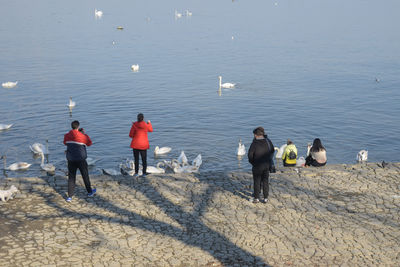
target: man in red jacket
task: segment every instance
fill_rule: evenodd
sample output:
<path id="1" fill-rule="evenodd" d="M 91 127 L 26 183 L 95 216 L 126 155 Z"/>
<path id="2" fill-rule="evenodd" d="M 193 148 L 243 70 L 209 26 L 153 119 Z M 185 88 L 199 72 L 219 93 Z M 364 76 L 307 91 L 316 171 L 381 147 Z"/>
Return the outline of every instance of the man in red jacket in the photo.
<path id="1" fill-rule="evenodd" d="M 143 171 L 144 176 L 146 175 L 147 165 L 147 149 L 149 149 L 148 132 L 152 132 L 153 130 L 150 120 L 147 123 L 143 121 L 145 116 L 140 112 L 137 116 L 137 122 L 133 123 L 129 135 L 132 139 L 130 146 L 133 150 L 135 165 L 135 176 L 137 176 L 139 171 L 139 153 L 142 159 Z"/>
<path id="2" fill-rule="evenodd" d="M 77 169 L 79 169 L 83 179 L 89 197 L 94 196 L 96 192 L 96 188 L 92 189 L 89 178 L 88 169 L 88 165 L 86 161 L 87 156 L 86 147 L 92 145 L 92 142 L 88 135 L 86 135 L 84 129 L 79 127 L 79 121 L 73 121 L 71 124 L 72 129 L 64 136 L 64 143 L 67 147 L 67 151 L 66 155 L 68 162 L 68 196 L 66 200 L 67 202 L 71 202 L 74 194 L 75 185 L 76 181 L 76 175 Z"/>

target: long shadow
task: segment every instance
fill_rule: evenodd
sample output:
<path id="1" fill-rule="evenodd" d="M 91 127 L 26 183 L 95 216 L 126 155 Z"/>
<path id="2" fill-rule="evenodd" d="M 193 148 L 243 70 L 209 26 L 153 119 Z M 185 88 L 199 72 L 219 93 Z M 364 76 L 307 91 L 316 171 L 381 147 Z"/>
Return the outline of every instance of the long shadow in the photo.
<path id="1" fill-rule="evenodd" d="M 204 194 L 199 196 L 202 201 L 199 203 L 194 203 L 194 213 L 185 211 L 181 206 L 176 205 L 161 194 L 151 183 L 142 184 L 138 186 L 129 179 L 118 179 L 118 182 L 122 185 L 132 188 L 146 196 L 148 200 L 158 207 L 182 226 L 182 229 L 165 222 L 144 217 L 137 213 L 117 206 L 111 203 L 106 199 L 98 195 L 93 199 L 94 205 L 97 203 L 107 203 L 107 207 L 100 207 L 116 214 L 129 214 L 132 219 L 128 222 L 118 221 L 118 223 L 171 237 L 188 245 L 197 247 L 208 253 L 223 264 L 229 266 L 235 264 L 242 266 L 269 266 L 262 258 L 251 253 L 239 247 L 230 241 L 227 237 L 205 225 L 201 219 L 215 192 L 226 190 L 208 183 L 208 187 Z M 114 217 L 97 214 L 82 213 L 68 209 L 68 204 L 62 206 L 57 203 L 52 201 L 52 194 L 38 191 L 34 192 L 42 196 L 46 203 L 61 212 L 61 216 L 73 217 L 77 218 L 95 216 L 95 218 L 109 222 Z M 46 219 L 59 217 L 60 213 L 54 216 L 31 216 L 31 218 L 38 219 Z M 63 195 L 58 187 L 56 190 L 58 194 Z M 76 190 L 81 186 L 77 185 Z M 150 188 L 155 190 L 146 190 Z"/>
<path id="2" fill-rule="evenodd" d="M 344 217 L 348 220 L 352 220 L 359 225 L 363 225 L 369 222 L 363 219 L 364 216 L 368 219 L 375 219 L 379 220 L 383 224 L 396 228 L 400 228 L 400 224 L 397 220 L 392 220 L 384 216 L 375 213 L 365 212 L 361 212 L 347 208 L 345 205 L 338 204 L 335 200 L 341 199 L 346 201 L 344 202 L 351 202 L 356 203 L 358 202 L 358 198 L 364 195 L 367 197 L 372 196 L 364 193 L 359 193 L 340 191 L 332 187 L 328 186 L 320 186 L 314 190 L 297 185 L 294 184 L 292 180 L 284 177 L 279 177 L 279 183 L 274 185 L 277 192 L 284 193 L 288 193 L 291 191 L 287 188 L 295 189 L 298 195 L 306 195 L 314 198 L 314 203 L 319 203 L 317 204 L 325 207 L 325 208 L 329 206 L 335 209 L 331 211 L 327 209 L 326 212 L 330 212 L 338 216 Z M 352 216 L 355 214 L 359 215 L 359 217 Z M 400 213 L 400 208 L 396 210 Z"/>

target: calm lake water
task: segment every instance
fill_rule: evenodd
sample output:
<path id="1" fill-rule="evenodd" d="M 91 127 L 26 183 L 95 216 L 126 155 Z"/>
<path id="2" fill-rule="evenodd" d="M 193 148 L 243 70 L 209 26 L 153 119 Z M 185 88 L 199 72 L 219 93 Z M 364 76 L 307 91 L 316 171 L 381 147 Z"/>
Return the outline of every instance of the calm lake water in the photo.
<path id="1" fill-rule="evenodd" d="M 101 159 L 91 173 L 97 173 L 99 168 L 117 167 L 122 160 L 132 155 L 128 133 L 137 113 L 142 112 L 153 124 L 154 132 L 149 134 L 151 146 L 149 156 L 150 165 L 157 162 L 152 153 L 155 146 L 170 146 L 174 149 L 166 158 L 177 157 L 182 149 L 191 161 L 200 152 L 203 157 L 202 171 L 251 170 L 246 158 L 238 161 L 236 154 L 237 140 L 242 139 L 248 149 L 252 139 L 252 130 L 259 125 L 264 127 L 275 146 L 281 146 L 290 137 L 299 148 L 299 156 L 305 155 L 307 143 L 319 136 L 327 149 L 329 163 L 354 163 L 358 150 L 365 149 L 369 150 L 369 161 L 400 161 L 399 145 L 400 125 L 400 31 L 399 1 L 340 0 L 336 1 L 303 0 L 206 1 L 87 1 L 18 0 L 1 2 L 2 14 L 0 18 L 0 82 L 19 80 L 18 86 L 12 89 L 0 88 L 0 123 L 15 124 L 10 130 L 0 132 L 0 154 L 6 154 L 9 164 L 18 161 L 35 163 L 28 171 L 9 173 L 10 177 L 41 175 L 39 159 L 34 159 L 29 149 L 30 143 L 49 141 L 50 151 L 49 160 L 65 170 L 63 136 L 70 128 L 71 120 L 79 120 L 95 144 L 87 150 L 90 157 Z M 223 82 L 237 83 L 236 89 L 224 89 L 218 94 L 218 75 L 223 76 Z M 70 95 L 77 104 L 70 115 L 67 105 Z M 104 11 L 102 19 L 95 19 L 94 8 Z M 134 74 L 129 67 L 133 64 L 140 64 L 140 71 Z M 175 10 L 183 14 L 182 18 L 174 18 Z M 186 8 L 194 14 L 189 17 L 185 16 Z M 123 26 L 124 30 L 116 30 L 117 26 Z"/>

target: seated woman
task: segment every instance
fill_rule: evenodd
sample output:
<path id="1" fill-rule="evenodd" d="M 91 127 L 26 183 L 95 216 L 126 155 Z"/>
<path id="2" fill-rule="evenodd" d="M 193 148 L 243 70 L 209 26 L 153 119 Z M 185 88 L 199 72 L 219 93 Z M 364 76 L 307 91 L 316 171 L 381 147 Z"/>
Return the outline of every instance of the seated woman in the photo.
<path id="1" fill-rule="evenodd" d="M 312 147 L 308 146 L 307 156 L 305 166 L 312 166 L 316 167 L 323 166 L 326 164 L 327 160 L 326 154 L 326 150 L 322 144 L 320 138 L 315 138 L 317 139 L 314 139 Z"/>
<path id="2" fill-rule="evenodd" d="M 290 139 L 287 140 L 287 145 L 282 155 L 283 164 L 285 167 L 289 167 L 296 166 L 297 153 L 297 149 L 296 147 Z"/>

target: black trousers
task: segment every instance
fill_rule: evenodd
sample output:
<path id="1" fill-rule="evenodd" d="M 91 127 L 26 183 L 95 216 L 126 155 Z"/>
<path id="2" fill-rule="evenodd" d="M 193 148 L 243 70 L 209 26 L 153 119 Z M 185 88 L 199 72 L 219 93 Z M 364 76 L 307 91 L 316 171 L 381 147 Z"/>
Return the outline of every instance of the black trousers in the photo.
<path id="1" fill-rule="evenodd" d="M 88 169 L 88 165 L 85 159 L 81 161 L 68 161 L 68 196 L 71 197 L 74 195 L 74 191 L 76 183 L 76 175 L 77 169 L 79 169 L 83 179 L 86 189 L 88 193 L 92 193 L 92 190 L 89 178 Z"/>
<path id="2" fill-rule="evenodd" d="M 139 170 L 139 153 L 142 160 L 143 170 L 143 174 L 146 174 L 147 168 L 147 150 L 145 150 L 133 149 L 133 152 L 135 164 L 135 174 L 138 174 Z"/>
<path id="3" fill-rule="evenodd" d="M 326 161 L 325 163 L 320 163 L 313 159 L 311 155 L 310 155 L 306 157 L 306 160 L 305 165 L 308 166 L 312 166 L 317 167 L 324 166 L 326 165 Z"/>
<path id="4" fill-rule="evenodd" d="M 254 191 L 254 196 L 255 200 L 260 198 L 260 194 L 261 188 L 262 187 L 264 198 L 267 199 L 269 195 L 269 168 L 261 168 L 263 169 L 255 168 L 253 166 L 252 173 L 253 171 Z"/>

